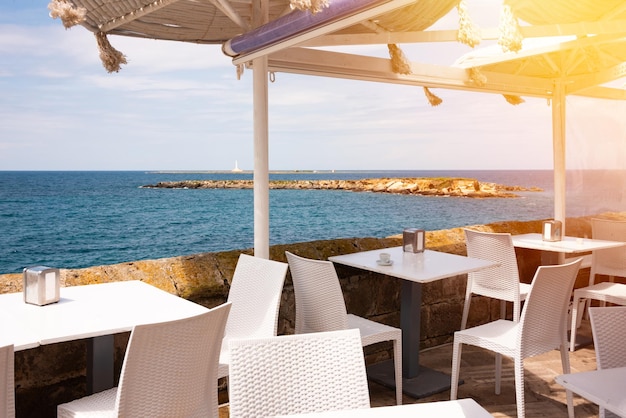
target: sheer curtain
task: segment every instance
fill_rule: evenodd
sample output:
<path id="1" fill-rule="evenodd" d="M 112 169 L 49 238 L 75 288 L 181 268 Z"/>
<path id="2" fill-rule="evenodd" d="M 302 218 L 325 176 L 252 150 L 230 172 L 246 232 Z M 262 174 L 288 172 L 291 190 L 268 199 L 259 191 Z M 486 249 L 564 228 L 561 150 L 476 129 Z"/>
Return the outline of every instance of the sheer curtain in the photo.
<path id="1" fill-rule="evenodd" d="M 566 206 L 567 216 L 581 216 L 592 215 L 608 212 L 626 212 L 626 100 L 615 100 L 568 96 L 566 104 L 566 141 L 567 153 L 566 157 L 568 174 L 567 181 L 567 199 Z M 625 83 L 626 79 L 621 79 L 621 84 Z"/>

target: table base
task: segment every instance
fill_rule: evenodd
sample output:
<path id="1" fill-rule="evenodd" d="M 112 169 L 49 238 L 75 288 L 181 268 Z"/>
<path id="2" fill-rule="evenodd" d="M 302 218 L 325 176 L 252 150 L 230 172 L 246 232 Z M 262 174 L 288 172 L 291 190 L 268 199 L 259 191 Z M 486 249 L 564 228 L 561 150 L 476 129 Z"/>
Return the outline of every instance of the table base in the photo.
<path id="1" fill-rule="evenodd" d="M 577 332 L 574 348 L 576 350 L 580 348 L 592 345 L 593 341 L 593 339 L 591 336 L 581 335 Z M 569 341 L 571 341 L 571 332 L 567 330 L 568 342 L 568 350 L 569 348 Z"/>
<path id="2" fill-rule="evenodd" d="M 451 377 L 446 374 L 426 367 L 420 366 L 418 376 L 411 378 L 403 378 L 403 393 L 413 398 L 419 399 L 451 389 Z M 393 389 L 395 388 L 395 384 L 393 360 L 387 360 L 367 367 L 367 375 L 369 379 L 386 387 Z M 460 379 L 459 384 L 464 383 Z"/>
<path id="3" fill-rule="evenodd" d="M 105 335 L 87 339 L 87 393 L 90 394 L 103 391 L 114 387 L 114 335 Z"/>

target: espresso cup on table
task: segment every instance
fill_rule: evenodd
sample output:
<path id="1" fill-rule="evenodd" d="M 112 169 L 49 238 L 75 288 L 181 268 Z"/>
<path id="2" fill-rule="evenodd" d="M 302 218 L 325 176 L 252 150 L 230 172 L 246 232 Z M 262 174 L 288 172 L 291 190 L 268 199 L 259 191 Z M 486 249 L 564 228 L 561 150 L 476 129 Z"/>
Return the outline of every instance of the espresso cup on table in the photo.
<path id="1" fill-rule="evenodd" d="M 390 254 L 385 252 L 381 252 L 379 255 L 379 260 L 383 263 L 388 263 L 390 262 L 391 256 Z"/>

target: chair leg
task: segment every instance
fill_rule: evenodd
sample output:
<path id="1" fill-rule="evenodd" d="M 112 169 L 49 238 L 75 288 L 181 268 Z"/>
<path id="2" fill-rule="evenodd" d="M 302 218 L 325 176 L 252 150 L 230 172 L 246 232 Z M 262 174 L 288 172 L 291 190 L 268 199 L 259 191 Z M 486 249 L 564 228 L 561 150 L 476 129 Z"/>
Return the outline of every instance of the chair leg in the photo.
<path id="1" fill-rule="evenodd" d="M 565 374 L 569 374 L 571 370 L 569 360 L 569 354 L 567 350 L 566 343 L 562 343 L 560 349 L 563 373 Z M 574 418 L 574 414 L 573 395 L 570 390 L 566 390 L 566 395 L 568 414 L 568 418 Z"/>
<path id="2" fill-rule="evenodd" d="M 396 393 L 396 399 L 397 405 L 402 405 L 403 388 L 402 385 L 403 381 L 402 372 L 402 345 L 401 340 L 393 340 L 394 358 L 395 377 Z"/>
<path id="3" fill-rule="evenodd" d="M 462 320 L 460 330 L 464 330 L 466 327 L 468 318 L 470 302 L 471 302 L 471 292 L 467 292 L 466 295 L 463 310 L 462 316 Z M 470 286 L 469 282 L 467 286 Z"/>
<path id="4" fill-rule="evenodd" d="M 451 374 L 451 383 L 450 400 L 457 400 L 458 389 L 458 385 L 460 368 L 460 364 L 462 348 L 462 343 L 458 342 L 456 336 L 455 337 L 453 344 L 452 369 Z"/>
<path id="5" fill-rule="evenodd" d="M 498 395 L 501 393 L 501 385 L 502 363 L 502 355 L 498 353 L 496 353 L 495 362 L 495 394 Z"/>
<path id="6" fill-rule="evenodd" d="M 571 316 L 570 340 L 569 347 L 570 351 L 575 351 L 576 336 L 577 332 L 577 326 L 578 306 L 580 299 L 575 290 L 572 303 Z"/>
<path id="7" fill-rule="evenodd" d="M 524 383 L 524 366 L 523 359 L 519 358 L 517 355 L 514 362 L 515 364 L 515 385 L 516 393 L 517 415 L 518 418 L 525 418 L 525 406 Z"/>

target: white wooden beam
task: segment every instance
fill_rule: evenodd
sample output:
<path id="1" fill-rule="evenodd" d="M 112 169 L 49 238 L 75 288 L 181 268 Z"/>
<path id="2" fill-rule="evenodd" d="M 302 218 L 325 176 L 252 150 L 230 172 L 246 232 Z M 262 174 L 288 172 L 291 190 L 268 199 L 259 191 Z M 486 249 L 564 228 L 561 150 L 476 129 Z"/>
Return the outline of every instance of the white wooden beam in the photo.
<path id="1" fill-rule="evenodd" d="M 617 100 L 626 100 L 626 89 L 613 88 L 609 87 L 595 86 L 590 88 L 576 92 L 573 95 L 586 97 L 608 99 Z"/>
<path id="2" fill-rule="evenodd" d="M 551 97 L 553 84 L 550 80 L 521 76 L 484 72 L 488 82 L 483 86 L 479 86 L 469 82 L 468 72 L 464 69 L 429 64 L 411 63 L 412 74 L 406 75 L 393 73 L 389 59 L 378 58 L 335 52 L 304 48 L 292 48 L 272 54 L 269 58 L 269 71 L 323 76 L 337 78 L 431 87 L 438 88 L 540 97 Z"/>
<path id="3" fill-rule="evenodd" d="M 600 70 L 600 71 L 580 76 L 573 76 L 565 78 L 566 84 L 566 94 L 573 94 L 578 92 L 595 86 L 599 86 L 606 83 L 626 77 L 626 62 L 623 62 L 610 68 Z"/>

